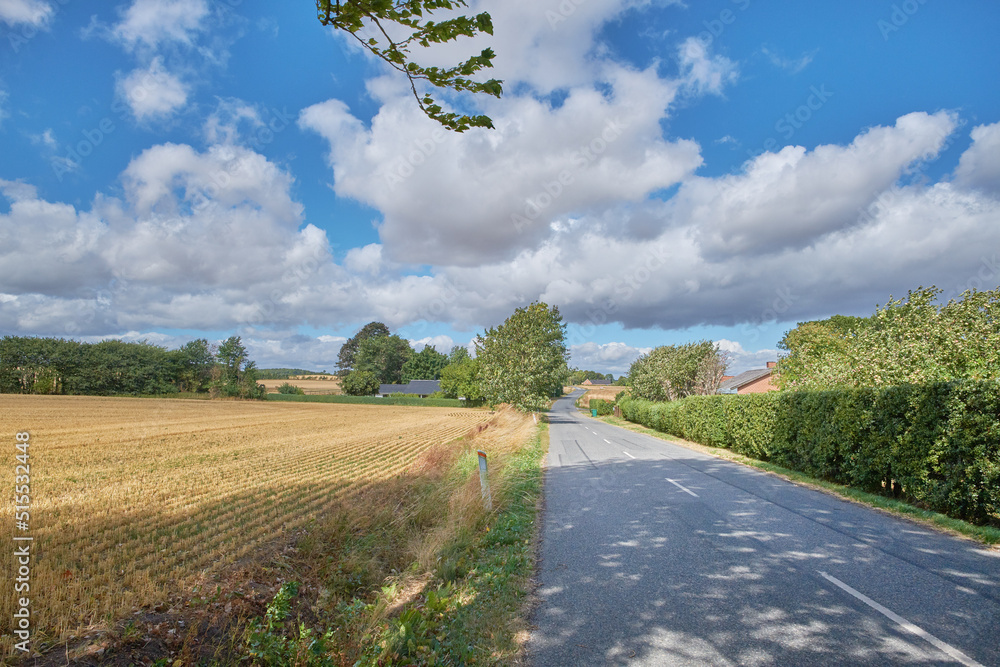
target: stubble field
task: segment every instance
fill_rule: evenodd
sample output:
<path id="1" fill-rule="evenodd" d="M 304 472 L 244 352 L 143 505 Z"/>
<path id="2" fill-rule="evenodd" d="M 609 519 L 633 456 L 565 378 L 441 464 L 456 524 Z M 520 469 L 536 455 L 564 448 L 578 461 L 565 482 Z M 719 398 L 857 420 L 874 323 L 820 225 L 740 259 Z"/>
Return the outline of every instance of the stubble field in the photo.
<path id="1" fill-rule="evenodd" d="M 289 537 L 339 503 L 380 480 L 395 476 L 433 445 L 452 441 L 491 416 L 484 410 L 354 405 L 0 395 L 0 431 L 7 440 L 8 484 L 14 473 L 15 433 L 30 431 L 31 518 L 28 532 L 15 531 L 13 495 L 5 492 L 0 519 L 0 534 L 33 536 L 31 594 L 33 642 L 70 636 L 165 602 L 172 594 L 204 585 L 220 572 Z M 8 654 L 15 597 L 6 584 L 0 602 L 0 630 L 3 654 Z M 1 560 L 6 580 L 14 570 L 13 548 L 5 548 Z"/>

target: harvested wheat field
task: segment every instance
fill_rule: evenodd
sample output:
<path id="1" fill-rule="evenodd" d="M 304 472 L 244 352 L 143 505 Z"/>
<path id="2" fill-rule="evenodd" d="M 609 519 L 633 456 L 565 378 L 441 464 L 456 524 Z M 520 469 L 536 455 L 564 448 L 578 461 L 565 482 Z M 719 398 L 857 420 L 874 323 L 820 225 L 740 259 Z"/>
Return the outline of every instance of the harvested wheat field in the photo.
<path id="1" fill-rule="evenodd" d="M 601 399 L 610 401 L 614 401 L 619 394 L 628 389 L 626 386 L 618 386 L 605 385 L 601 386 L 581 386 L 580 388 L 587 389 L 586 394 L 581 398 L 585 406 L 590 399 Z"/>
<path id="2" fill-rule="evenodd" d="M 491 416 L 484 410 L 330 404 L 237 402 L 161 399 L 0 395 L 0 429 L 13 449 L 15 432 L 30 431 L 30 531 L 14 533 L 12 496 L 6 493 L 0 514 L 0 535 L 33 535 L 30 592 L 34 642 L 71 636 L 164 602 L 174 592 L 188 589 L 238 562 L 245 562 L 267 545 L 283 541 L 343 499 L 404 470 L 423 450 L 459 437 Z M 0 650 L 9 655 L 15 595 L 0 595 Z M 2 561 L 5 572 L 13 572 L 12 549 L 6 547 Z"/>
<path id="3" fill-rule="evenodd" d="M 288 379 L 276 379 L 260 380 L 259 383 L 265 385 L 269 393 L 276 393 L 279 387 L 287 383 L 300 388 L 308 395 L 324 395 L 328 394 L 339 395 L 343 393 L 340 387 L 340 378 L 335 377 L 313 376 L 304 377 L 301 376 Z"/>

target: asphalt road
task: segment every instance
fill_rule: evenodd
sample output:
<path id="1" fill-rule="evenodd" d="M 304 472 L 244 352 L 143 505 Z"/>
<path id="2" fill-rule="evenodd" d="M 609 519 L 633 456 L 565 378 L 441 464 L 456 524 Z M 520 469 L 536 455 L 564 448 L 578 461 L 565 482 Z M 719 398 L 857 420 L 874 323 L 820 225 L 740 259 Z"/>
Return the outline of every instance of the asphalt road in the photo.
<path id="1" fill-rule="evenodd" d="M 537 667 L 556 665 L 1000 665 L 1000 552 L 789 483 L 769 474 L 610 425 L 578 412 L 571 396 L 557 401 L 552 412 L 538 593 L 541 599 L 528 647 L 528 663 Z"/>

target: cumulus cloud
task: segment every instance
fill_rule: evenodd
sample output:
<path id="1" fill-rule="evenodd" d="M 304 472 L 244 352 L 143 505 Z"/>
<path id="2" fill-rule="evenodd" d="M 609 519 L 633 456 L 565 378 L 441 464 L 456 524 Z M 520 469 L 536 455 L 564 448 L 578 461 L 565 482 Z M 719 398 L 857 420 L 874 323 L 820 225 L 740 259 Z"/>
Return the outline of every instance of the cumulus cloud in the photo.
<path id="1" fill-rule="evenodd" d="M 38 28 L 46 26 L 54 13 L 54 9 L 51 4 L 42 0 L 4 0 L 0 5 L 0 20 L 11 27 L 22 25 Z"/>
<path id="2" fill-rule="evenodd" d="M 956 183 L 961 186 L 969 188 L 976 188 L 992 194 L 1000 194 L 1000 122 L 990 125 L 983 125 L 975 127 L 971 134 L 974 143 L 962 156 L 955 174 Z"/>
<path id="3" fill-rule="evenodd" d="M 112 35 L 126 47 L 131 50 L 141 47 L 154 49 L 164 44 L 173 42 L 190 45 L 194 35 L 202 29 L 204 21 L 209 13 L 206 0 L 135 0 L 122 14 L 121 21 L 111 28 Z"/>
<path id="4" fill-rule="evenodd" d="M 622 342 L 614 342 L 603 344 L 588 342 L 570 346 L 571 359 L 569 364 L 573 367 L 582 369 L 608 373 L 612 373 L 617 376 L 627 374 L 632 363 L 641 356 L 650 352 L 652 348 L 638 348 Z"/>
<path id="5" fill-rule="evenodd" d="M 921 161 L 935 158 L 957 126 L 957 118 L 953 113 L 940 112 L 935 114 L 913 113 L 899 118 L 893 127 L 876 127 L 862 133 L 848 146 L 824 145 L 809 151 L 803 146 L 788 146 L 775 153 L 764 153 L 748 163 L 743 173 L 715 179 L 698 178 L 687 181 L 676 199 L 675 217 L 697 227 L 697 238 L 706 255 L 713 258 L 774 252 L 787 248 L 807 247 L 823 236 L 855 226 L 860 211 L 872 202 L 878 194 L 894 184 L 908 169 Z"/>
<path id="6" fill-rule="evenodd" d="M 116 89 L 118 97 L 126 103 L 137 120 L 141 122 L 168 117 L 186 105 L 190 88 L 176 76 L 165 70 L 159 57 L 152 59 L 148 67 L 135 69 L 126 76 L 118 78 Z"/>
<path id="7" fill-rule="evenodd" d="M 157 328 L 219 330 L 251 326 L 260 340 L 274 340 L 262 325 L 288 330 L 301 325 L 339 327 L 376 319 L 394 328 L 441 322 L 472 331 L 499 324 L 516 308 L 538 298 L 559 306 L 570 327 L 574 364 L 622 374 L 641 351 L 620 343 L 591 345 L 592 327 L 616 321 L 627 328 L 682 329 L 703 324 L 744 327 L 746 345 L 759 324 L 856 313 L 916 285 L 934 282 L 948 292 L 1000 283 L 1000 260 L 990 250 L 1000 247 L 1000 200 L 962 184 L 973 178 L 986 135 L 979 131 L 954 182 L 892 181 L 913 159 L 935 154 L 937 143 L 909 126 L 948 128 L 955 122 L 948 116 L 924 116 L 865 132 L 848 144 L 807 151 L 794 160 L 776 153 L 762 158 L 781 161 L 791 185 L 784 191 L 789 202 L 810 200 L 816 209 L 843 210 L 843 216 L 821 217 L 797 237 L 790 217 L 746 216 L 746 210 L 770 204 L 762 191 L 775 185 L 754 164 L 743 174 L 716 179 L 690 177 L 678 195 L 682 204 L 630 204 L 555 216 L 544 240 L 509 257 L 471 266 L 439 264 L 426 275 L 411 275 L 385 256 L 386 246 L 377 243 L 349 250 L 341 266 L 333 261 L 325 233 L 306 223 L 301 205 L 293 199 L 291 175 L 250 148 L 219 144 L 202 151 L 178 143 L 155 146 L 135 157 L 122 175 L 120 197 L 99 196 L 89 210 L 43 200 L 30 184 L 4 181 L 0 190 L 11 206 L 0 218 L 0 271 L 9 276 L 0 299 L 0 328 L 21 333 L 59 333 L 72 324 L 78 334 L 153 330 Z M 873 179 L 844 179 L 836 188 L 820 189 L 803 164 L 814 158 L 832 175 L 866 167 L 857 156 L 862 146 L 889 183 L 872 197 Z M 755 252 L 730 253 L 702 229 L 710 223 L 718 229 L 737 229 L 749 239 L 769 238 L 771 224 L 786 225 L 791 238 L 750 246 Z M 621 233 L 623 223 L 643 207 L 650 219 L 662 218 L 642 235 Z M 416 343 L 450 347 L 450 341 L 416 330 L 409 331 Z M 728 194 L 702 197 L 693 208 L 688 182 Z M 736 350 L 751 367 L 759 367 L 762 353 Z M 298 348 L 289 342 L 271 348 L 274 360 Z M 28 247 L 33 257 L 32 272 L 17 270 Z M 308 357 L 328 369 L 336 355 Z M 873 201 L 860 216 L 854 203 Z"/>
<path id="8" fill-rule="evenodd" d="M 496 131 L 453 135 L 426 119 L 405 94 L 388 98 L 368 128 L 350 114 L 344 104 L 334 99 L 305 109 L 299 124 L 322 135 L 331 145 L 329 160 L 338 194 L 378 207 L 384 217 L 379 229 L 386 256 L 395 261 L 444 265 L 473 265 L 490 260 L 507 259 L 551 236 L 551 222 L 563 215 L 644 199 L 651 192 L 677 184 L 701 164 L 700 148 L 689 140 L 662 140 L 659 122 L 676 93 L 676 85 L 659 79 L 654 70 L 636 71 L 619 68 L 607 72 L 610 91 L 606 95 L 592 88 L 573 88 L 558 108 L 530 96 L 512 96 L 494 115 Z"/>
<path id="9" fill-rule="evenodd" d="M 715 342 L 721 351 L 726 352 L 730 360 L 725 373 L 734 376 L 749 370 L 766 368 L 767 363 L 778 360 L 778 349 L 764 349 L 753 351 L 747 351 L 741 343 L 725 339 L 721 339 Z"/>

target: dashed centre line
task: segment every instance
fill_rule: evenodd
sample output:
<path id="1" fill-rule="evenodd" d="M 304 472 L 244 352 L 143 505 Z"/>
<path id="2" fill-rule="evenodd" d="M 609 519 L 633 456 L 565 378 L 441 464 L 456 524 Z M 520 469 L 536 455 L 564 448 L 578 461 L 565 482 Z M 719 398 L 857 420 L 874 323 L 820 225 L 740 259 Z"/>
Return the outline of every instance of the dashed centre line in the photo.
<path id="1" fill-rule="evenodd" d="M 819 571 L 820 575 L 827 580 L 896 623 L 902 629 L 925 640 L 960 663 L 969 667 L 984 667 L 982 665 L 950 645 L 942 641 L 900 616 L 845 583 L 823 571 Z"/>
<path id="2" fill-rule="evenodd" d="M 627 451 L 623 451 L 624 454 L 629 457 L 633 459 L 637 458 L 628 452 Z"/>
<path id="3" fill-rule="evenodd" d="M 667 481 L 673 484 L 683 491 L 697 498 L 699 496 L 695 493 L 680 484 L 672 479 L 666 478 L 666 482 Z"/>

